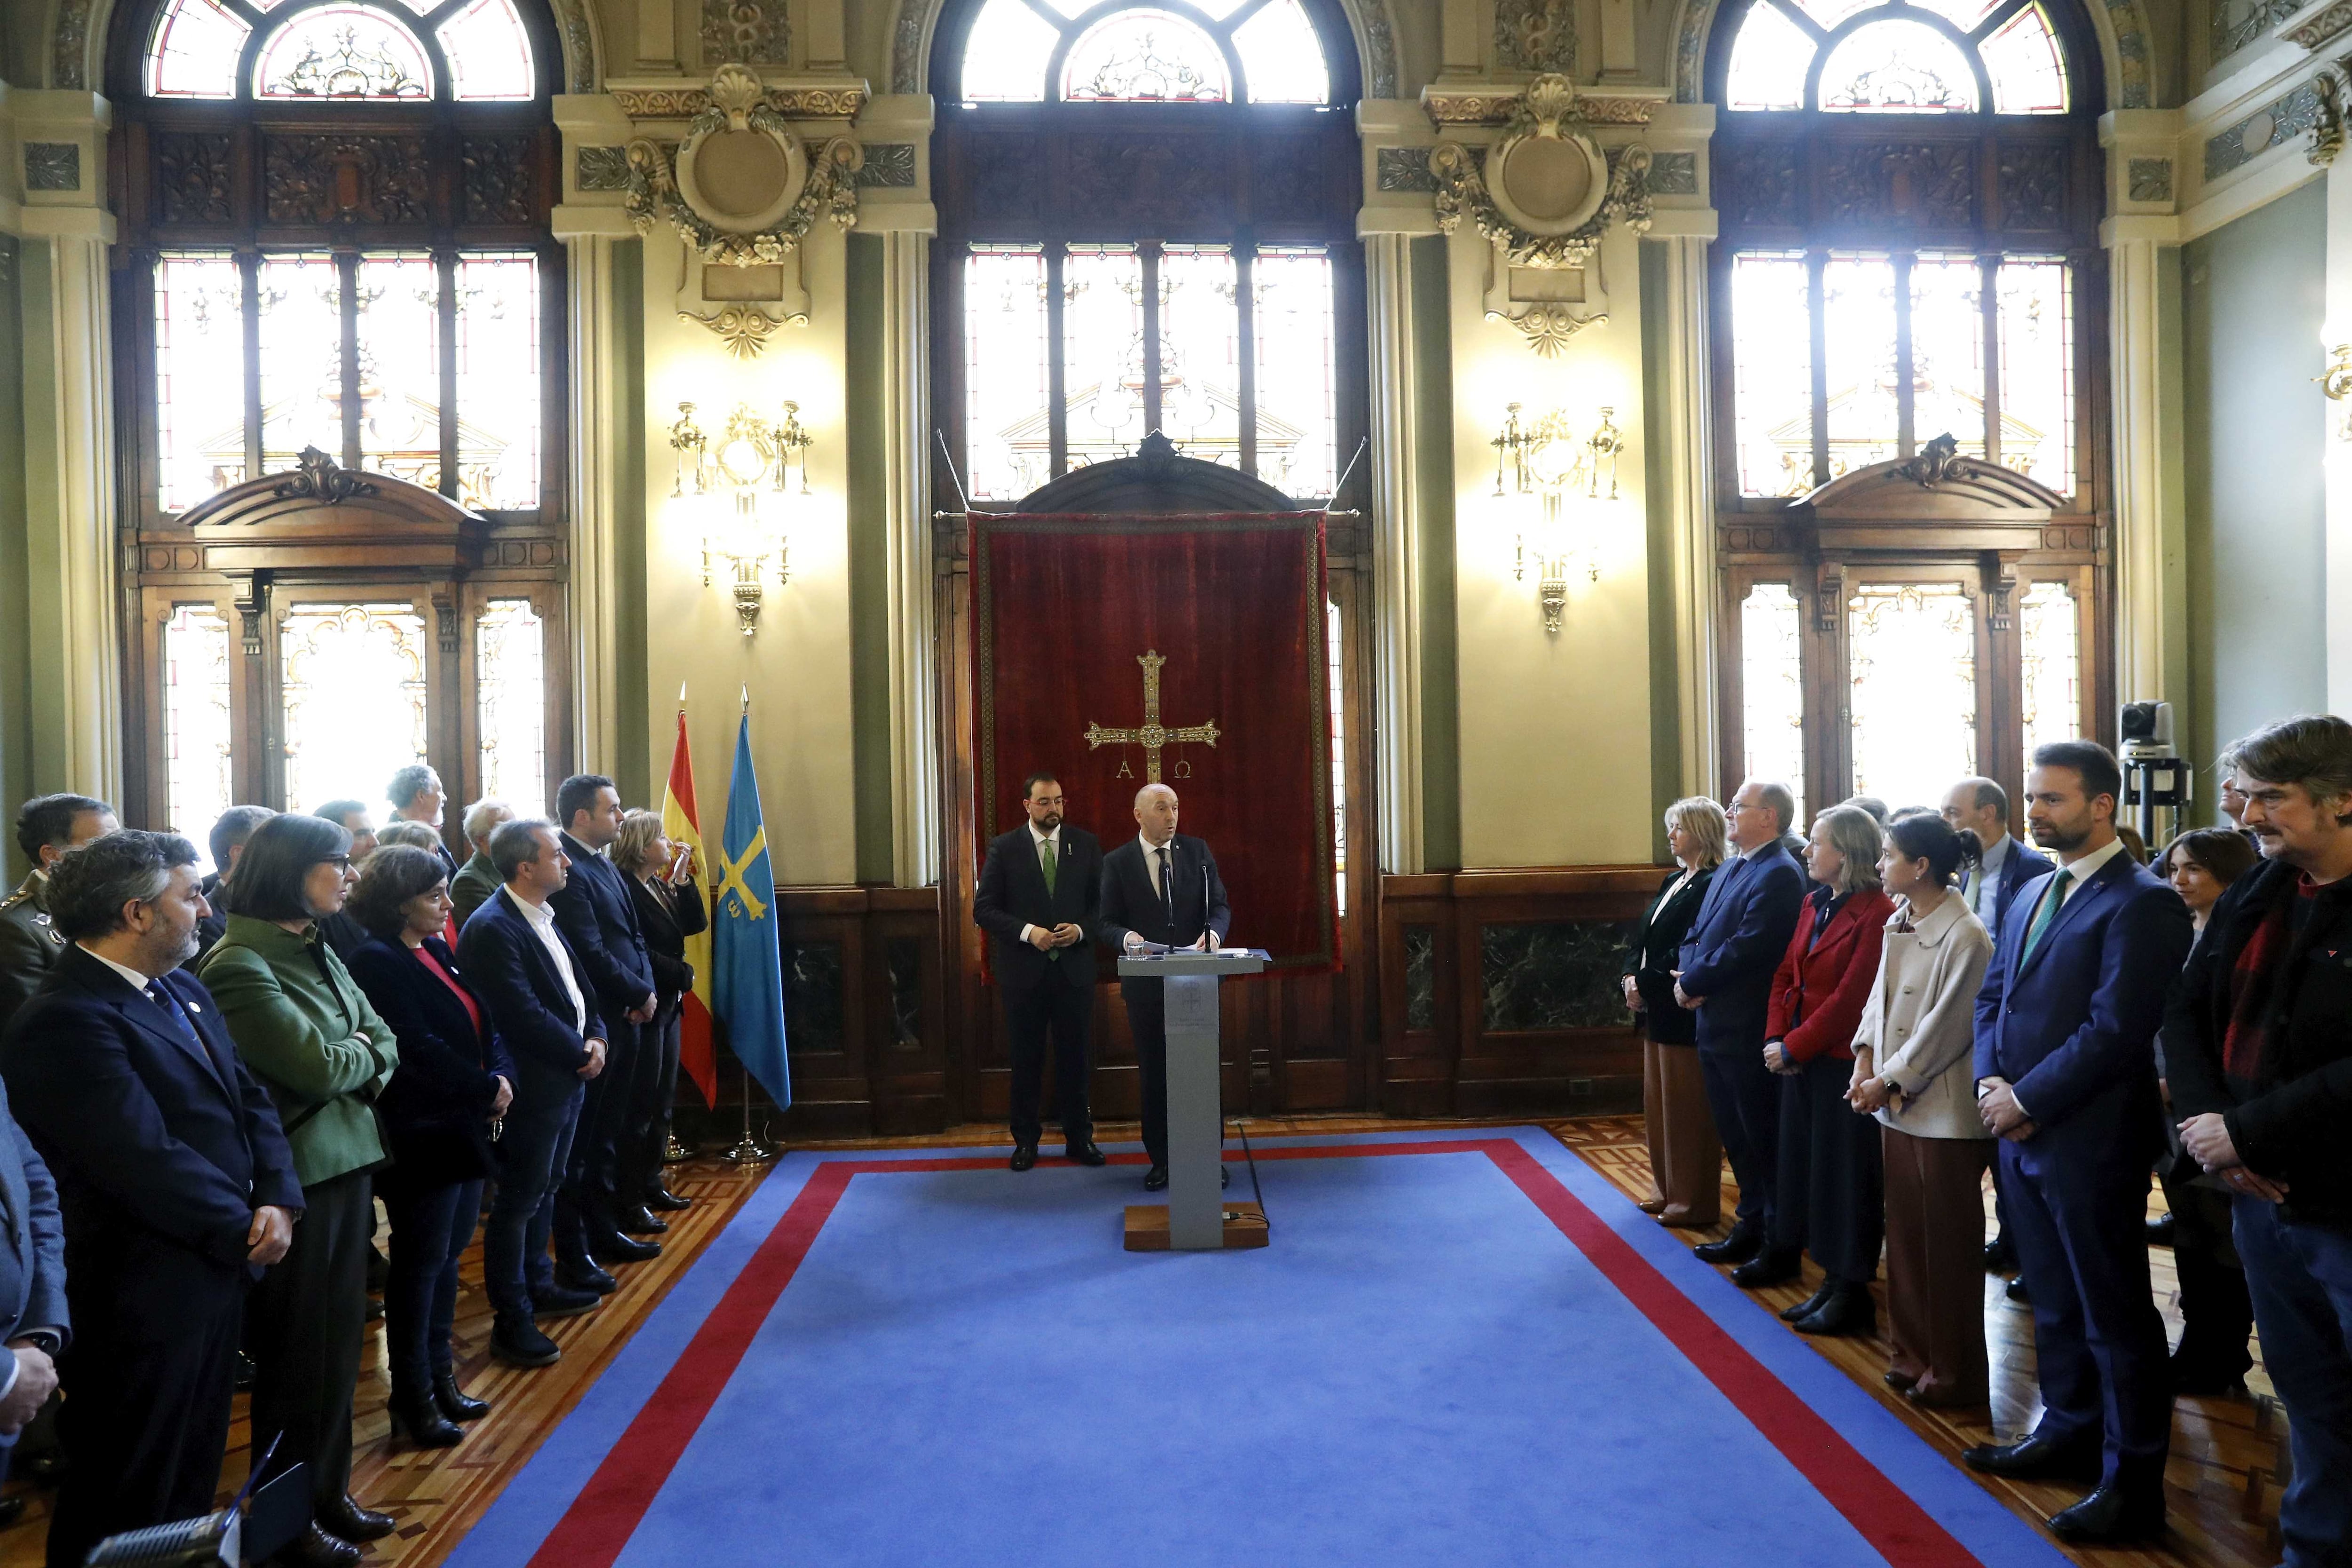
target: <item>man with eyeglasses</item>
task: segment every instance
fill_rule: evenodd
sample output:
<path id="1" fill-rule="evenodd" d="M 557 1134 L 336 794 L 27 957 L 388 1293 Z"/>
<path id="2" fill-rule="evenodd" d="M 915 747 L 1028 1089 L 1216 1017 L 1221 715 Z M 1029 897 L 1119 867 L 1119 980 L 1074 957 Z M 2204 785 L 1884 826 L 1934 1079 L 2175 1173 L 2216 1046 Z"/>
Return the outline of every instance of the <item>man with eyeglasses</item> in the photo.
<path id="1" fill-rule="evenodd" d="M 1797 1276 L 1796 1258 L 1768 1251 L 1778 1151 L 1779 1084 L 1762 1058 L 1772 979 L 1793 933 L 1805 890 L 1805 876 L 1781 841 L 1796 816 L 1793 792 L 1784 784 L 1750 780 L 1727 803 L 1728 841 L 1737 853 L 1715 876 L 1681 952 L 1675 999 L 1696 1014 L 1696 1044 L 1708 1100 L 1739 1191 L 1734 1227 L 1726 1237 L 1694 1248 L 1704 1261 L 1740 1266 L 1739 1283 L 1756 1287 Z"/>
<path id="2" fill-rule="evenodd" d="M 1025 1172 L 1035 1164 L 1041 1134 L 1040 1088 L 1049 1034 L 1052 1040 L 1055 1105 L 1068 1160 L 1096 1167 L 1107 1161 L 1093 1141 L 1088 1101 L 1088 1047 L 1096 973 L 1094 944 L 1100 911 L 1101 848 L 1095 835 L 1065 823 L 1065 791 L 1050 772 L 1037 772 L 1024 780 L 1024 823 L 992 841 L 974 895 L 973 921 L 990 933 L 992 977 L 1003 996 L 1012 1050 L 1011 1128 L 1015 1145 L 1010 1169 Z"/>

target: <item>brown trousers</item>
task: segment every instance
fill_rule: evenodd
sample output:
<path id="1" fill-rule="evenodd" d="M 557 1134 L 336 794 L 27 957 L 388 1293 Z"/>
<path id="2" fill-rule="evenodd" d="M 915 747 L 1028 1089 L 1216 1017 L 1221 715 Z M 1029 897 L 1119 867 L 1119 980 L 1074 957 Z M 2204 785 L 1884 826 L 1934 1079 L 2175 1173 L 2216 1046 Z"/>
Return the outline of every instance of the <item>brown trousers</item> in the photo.
<path id="1" fill-rule="evenodd" d="M 1886 1249 L 1885 1264 L 1892 1369 L 1915 1378 L 1918 1389 L 1966 1403 L 1982 1402 L 1989 1393 L 1989 1374 L 1983 1317 L 1984 1222 L 1982 1182 L 1993 1152 L 1992 1140 L 1918 1137 L 1883 1127 Z"/>
<path id="2" fill-rule="evenodd" d="M 1664 1045 L 1644 1040 L 1644 1117 L 1653 1179 L 1671 1217 L 1695 1227 L 1711 1226 L 1719 1220 L 1722 1152 L 1695 1046 Z"/>

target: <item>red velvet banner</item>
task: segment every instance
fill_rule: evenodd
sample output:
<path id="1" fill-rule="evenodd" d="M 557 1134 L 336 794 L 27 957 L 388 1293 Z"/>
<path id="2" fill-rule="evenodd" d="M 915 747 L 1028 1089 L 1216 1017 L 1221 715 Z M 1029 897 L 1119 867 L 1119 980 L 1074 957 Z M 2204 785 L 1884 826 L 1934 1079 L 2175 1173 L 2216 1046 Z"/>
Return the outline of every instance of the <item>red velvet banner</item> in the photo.
<path id="1" fill-rule="evenodd" d="M 979 845 L 1024 819 L 1018 802 L 1028 773 L 1055 770 L 1068 797 L 1067 820 L 1099 836 L 1107 853 L 1137 832 L 1131 807 L 1136 792 L 1155 776 L 1179 793 L 1181 833 L 1204 838 L 1216 857 L 1233 910 L 1232 942 L 1269 951 L 1283 970 L 1330 968 L 1337 952 L 1330 784 L 1322 512 L 1071 516 L 973 514 L 971 550 L 976 648 Z"/>

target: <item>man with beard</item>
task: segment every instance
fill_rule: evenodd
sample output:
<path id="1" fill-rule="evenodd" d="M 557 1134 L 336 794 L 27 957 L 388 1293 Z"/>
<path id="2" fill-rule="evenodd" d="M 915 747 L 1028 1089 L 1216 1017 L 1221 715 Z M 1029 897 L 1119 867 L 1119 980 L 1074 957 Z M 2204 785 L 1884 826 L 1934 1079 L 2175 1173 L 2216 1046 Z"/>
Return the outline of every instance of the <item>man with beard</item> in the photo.
<path id="1" fill-rule="evenodd" d="M 1016 1145 L 1009 1165 L 1017 1173 L 1034 1167 L 1042 1133 L 1039 1091 L 1049 1033 L 1052 1038 L 1056 1110 L 1068 1159 L 1082 1165 L 1101 1166 L 1107 1159 L 1093 1141 L 1088 1102 L 1087 1056 L 1096 964 L 1093 944 L 1099 917 L 1102 851 L 1095 835 L 1064 823 L 1066 796 L 1051 772 L 1040 772 L 1024 782 L 1025 823 L 992 841 L 975 891 L 972 919 L 991 934 L 993 977 L 1003 999 L 1012 1048 L 1011 1130 Z"/>
<path id="2" fill-rule="evenodd" d="M 2150 1538 L 2162 1531 L 2171 1401 L 2166 1331 L 2152 1298 L 2143 1221 L 2148 1167 L 2164 1144 L 2153 1048 L 2168 991 L 2192 943 L 2191 916 L 2177 893 L 2126 852 L 2114 825 L 2122 778 L 2113 754 L 2091 741 L 2070 741 L 2038 747 L 2027 782 L 2027 817 L 2035 845 L 2053 855 L 2058 869 L 2022 889 L 2010 910 L 1976 1007 L 1975 1055 L 1979 1115 L 1993 1134 L 2011 1236 L 2032 1300 L 2043 1415 L 2032 1433 L 2009 1444 L 1972 1447 L 1962 1456 L 1970 1468 L 2008 1477 L 2098 1483 L 2089 1497 L 2050 1518 L 2052 1531 L 2068 1542 L 2109 1543 Z"/>

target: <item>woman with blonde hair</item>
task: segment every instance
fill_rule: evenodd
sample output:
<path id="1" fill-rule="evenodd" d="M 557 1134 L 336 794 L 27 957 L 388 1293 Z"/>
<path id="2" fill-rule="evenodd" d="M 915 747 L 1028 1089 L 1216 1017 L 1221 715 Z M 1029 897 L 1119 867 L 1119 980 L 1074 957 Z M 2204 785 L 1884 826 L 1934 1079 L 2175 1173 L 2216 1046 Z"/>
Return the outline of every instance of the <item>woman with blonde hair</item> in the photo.
<path id="1" fill-rule="evenodd" d="M 684 998 L 697 978 L 687 954 L 687 941 L 707 930 L 709 912 L 690 847 L 668 839 L 661 814 L 637 808 L 627 813 L 607 854 L 626 878 L 656 980 L 657 1009 L 643 1037 L 660 1048 L 645 1053 L 648 1063 L 623 1138 L 620 1200 L 624 1207 L 642 1204 L 648 1211 L 675 1211 L 689 1207 L 689 1201 L 668 1190 L 664 1173 L 680 1062 Z"/>
<path id="2" fill-rule="evenodd" d="M 1644 1021 L 1644 1110 L 1650 1163 L 1656 1194 L 1640 1205 L 1667 1226 L 1689 1228 L 1711 1227 L 1719 1218 L 1722 1152 L 1696 1049 L 1696 1016 L 1675 1003 L 1673 984 L 1679 951 L 1725 854 L 1727 830 L 1725 811 L 1713 800 L 1693 797 L 1675 802 L 1664 814 L 1668 844 L 1679 868 L 1666 877 L 1635 928 L 1622 982 L 1627 1005 Z"/>

